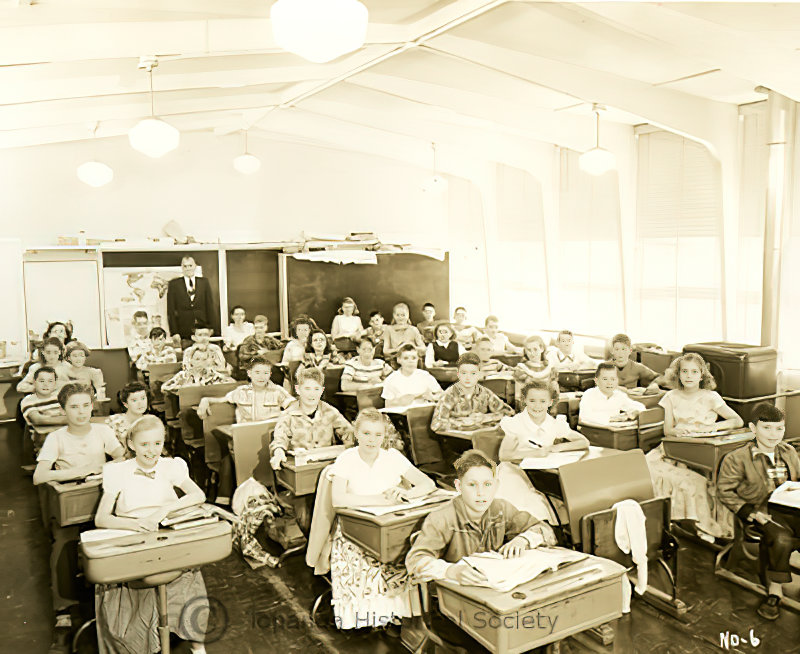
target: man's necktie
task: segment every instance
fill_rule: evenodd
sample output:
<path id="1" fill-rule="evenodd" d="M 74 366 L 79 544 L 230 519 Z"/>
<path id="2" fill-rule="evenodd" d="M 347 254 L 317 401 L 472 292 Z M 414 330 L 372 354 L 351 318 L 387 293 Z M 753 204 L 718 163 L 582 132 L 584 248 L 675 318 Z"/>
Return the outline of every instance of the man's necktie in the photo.
<path id="1" fill-rule="evenodd" d="M 190 300 L 193 304 L 195 297 L 195 284 L 193 278 L 189 280 L 189 294 Z"/>
<path id="2" fill-rule="evenodd" d="M 156 471 L 154 470 L 148 472 L 143 470 L 139 468 L 137 468 L 134 473 L 134 475 L 138 475 L 148 477 L 146 478 L 152 479 L 154 480 L 156 475 Z"/>

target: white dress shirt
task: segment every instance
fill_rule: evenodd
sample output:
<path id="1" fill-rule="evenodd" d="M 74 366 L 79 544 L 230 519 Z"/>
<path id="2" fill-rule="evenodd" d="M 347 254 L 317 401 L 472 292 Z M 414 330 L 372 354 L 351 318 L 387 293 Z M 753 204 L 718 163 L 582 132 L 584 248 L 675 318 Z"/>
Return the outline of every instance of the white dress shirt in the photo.
<path id="1" fill-rule="evenodd" d="M 611 418 L 630 411 L 644 411 L 646 407 L 641 403 L 633 400 L 623 391 L 618 388 L 614 390 L 610 397 L 606 396 L 599 388 L 594 387 L 587 390 L 581 398 L 579 408 L 579 423 L 608 425 Z"/>

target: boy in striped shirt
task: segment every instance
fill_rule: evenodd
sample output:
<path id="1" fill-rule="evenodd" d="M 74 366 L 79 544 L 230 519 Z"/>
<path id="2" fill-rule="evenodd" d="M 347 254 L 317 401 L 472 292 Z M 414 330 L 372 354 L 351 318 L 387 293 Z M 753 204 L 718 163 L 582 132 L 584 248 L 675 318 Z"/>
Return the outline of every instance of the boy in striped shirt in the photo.
<path id="1" fill-rule="evenodd" d="M 381 385 L 386 376 L 393 371 L 383 360 L 374 358 L 375 346 L 369 339 L 364 339 L 358 344 L 358 356 L 352 358 L 345 363 L 341 380 L 341 391 L 355 391 L 365 387 Z"/>
<path id="2" fill-rule="evenodd" d="M 46 435 L 67 423 L 65 413 L 58 401 L 56 390 L 56 372 L 52 367 L 44 366 L 35 371 L 34 377 L 34 393 L 25 396 L 22 400 L 20 406 L 23 417 L 33 432 L 34 451 L 38 453 Z"/>

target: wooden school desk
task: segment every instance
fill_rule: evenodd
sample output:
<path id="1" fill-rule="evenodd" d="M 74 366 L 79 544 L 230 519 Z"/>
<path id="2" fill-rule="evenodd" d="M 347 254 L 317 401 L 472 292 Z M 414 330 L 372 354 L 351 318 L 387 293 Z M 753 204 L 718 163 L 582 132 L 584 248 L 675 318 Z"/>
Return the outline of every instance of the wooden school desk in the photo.
<path id="1" fill-rule="evenodd" d="M 513 375 L 509 372 L 486 375 L 479 383 L 491 391 L 512 407 L 514 403 L 515 385 Z"/>
<path id="2" fill-rule="evenodd" d="M 505 434 L 500 430 L 498 426 L 493 426 L 470 430 L 445 430 L 437 432 L 440 436 L 450 439 L 464 449 L 471 447 L 482 451 L 487 457 L 496 462 L 499 460 L 499 449 Z"/>
<path id="3" fill-rule="evenodd" d="M 582 392 L 577 391 L 568 391 L 559 393 L 559 398 L 556 404 L 556 413 L 567 417 L 568 422 L 573 429 L 577 427 L 580 399 L 582 396 Z"/>
<path id="4" fill-rule="evenodd" d="M 522 354 L 510 353 L 506 352 L 492 355 L 492 359 L 498 360 L 510 367 L 513 368 L 521 362 L 523 357 Z"/>
<path id="5" fill-rule="evenodd" d="M 664 411 L 660 406 L 640 412 L 635 420 L 604 425 L 588 423 L 580 423 L 578 429 L 593 445 L 623 450 L 627 450 L 639 448 L 646 452 L 658 445 L 663 436 Z"/>
<path id="6" fill-rule="evenodd" d="M 311 495 L 316 492 L 320 474 L 324 468 L 333 463 L 333 459 L 309 462 L 304 465 L 296 465 L 294 456 L 287 455 L 287 459 L 282 464 L 280 469 L 275 472 L 276 480 L 296 497 Z"/>
<path id="7" fill-rule="evenodd" d="M 457 368 L 454 366 L 436 366 L 426 369 L 439 383 L 445 389 L 457 381 Z"/>
<path id="8" fill-rule="evenodd" d="M 651 393 L 641 394 L 635 391 L 638 389 L 620 388 L 633 400 L 642 403 L 648 409 L 657 407 L 660 400 L 666 393 L 666 391 L 660 390 L 655 393 Z"/>
<path id="9" fill-rule="evenodd" d="M 606 559 L 591 556 L 553 572 L 548 572 L 505 593 L 478 586 L 463 586 L 448 580 L 436 581 L 439 606 L 442 613 L 494 654 L 516 654 L 565 639 L 569 636 L 604 624 L 621 617 L 623 606 L 623 584 L 628 583 L 624 567 Z"/>
<path id="10" fill-rule="evenodd" d="M 753 440 L 754 434 L 748 429 L 740 429 L 727 434 L 711 436 L 665 436 L 663 440 L 664 452 L 666 457 L 682 463 L 708 477 L 715 486 L 720 464 L 723 457 L 729 452 L 736 449 Z"/>
<path id="11" fill-rule="evenodd" d="M 583 382 L 594 378 L 596 373 L 596 369 L 584 369 L 586 370 L 568 371 L 562 371 L 558 372 L 558 380 L 559 388 L 569 390 L 578 391 L 583 390 Z"/>
<path id="12" fill-rule="evenodd" d="M 16 374 L 22 362 L 7 360 L 0 363 L 0 421 L 14 419 L 18 403 L 25 395 L 16 391 L 16 386 L 22 377 Z"/>
<path id="13" fill-rule="evenodd" d="M 407 509 L 400 508 L 394 512 L 378 516 L 356 509 L 339 509 L 337 513 L 342 533 L 345 537 L 357 544 L 366 552 L 382 563 L 395 563 L 402 559 L 409 549 L 409 537 L 420 529 L 425 518 L 431 511 L 441 506 L 444 501 Z"/>
<path id="14" fill-rule="evenodd" d="M 356 390 L 340 391 L 335 394 L 338 399 L 344 416 L 352 422 L 360 410 L 364 408 L 383 408 L 385 402 L 381 395 L 383 388 L 383 384 L 376 384 L 378 385 L 365 386 Z"/>

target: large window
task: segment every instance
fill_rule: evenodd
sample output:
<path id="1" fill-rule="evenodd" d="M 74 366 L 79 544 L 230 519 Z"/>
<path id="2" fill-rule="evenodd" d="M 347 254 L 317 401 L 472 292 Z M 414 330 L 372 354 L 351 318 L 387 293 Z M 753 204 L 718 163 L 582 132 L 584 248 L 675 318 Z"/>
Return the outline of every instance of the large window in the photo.
<path id="1" fill-rule="evenodd" d="M 722 227 L 721 176 L 719 164 L 705 147 L 697 143 L 665 131 L 650 131 L 638 135 L 636 274 L 635 281 L 638 304 L 634 318 L 635 332 L 663 346 L 678 349 L 687 343 L 722 339 L 722 276 L 721 241 Z"/>
<path id="2" fill-rule="evenodd" d="M 557 275 L 554 286 L 556 290 L 553 299 L 553 327 L 591 334 L 611 334 L 624 330 L 624 319 L 620 229 L 619 183 L 616 171 L 595 177 L 582 172 L 578 166 L 579 153 L 561 147 L 559 154 L 559 189 Z"/>

